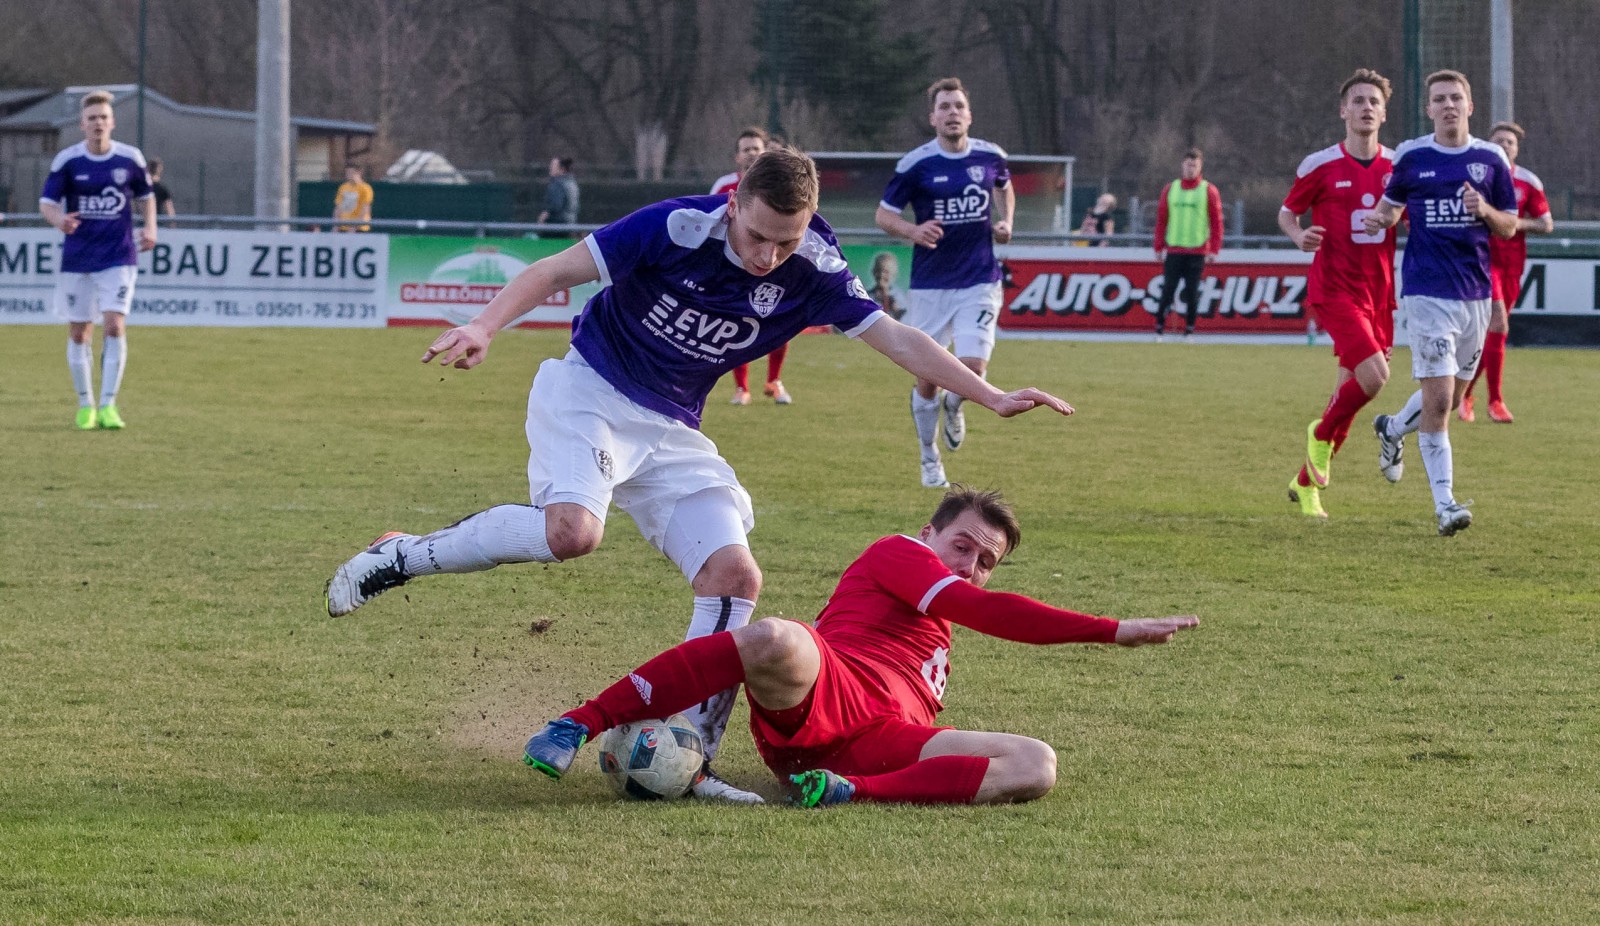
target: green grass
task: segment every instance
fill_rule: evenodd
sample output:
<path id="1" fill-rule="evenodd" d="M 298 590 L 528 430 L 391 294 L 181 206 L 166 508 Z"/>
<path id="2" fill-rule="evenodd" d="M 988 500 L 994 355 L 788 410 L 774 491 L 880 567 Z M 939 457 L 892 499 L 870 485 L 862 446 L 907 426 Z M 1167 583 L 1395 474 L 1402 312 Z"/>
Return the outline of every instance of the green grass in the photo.
<path id="1" fill-rule="evenodd" d="M 1304 523 L 1282 491 L 1332 381 L 1324 348 L 1001 342 L 993 369 L 1002 385 L 1040 384 L 1079 405 L 1075 418 L 969 416 L 969 445 L 946 461 L 952 479 L 1005 489 L 1023 516 L 1024 543 L 992 585 L 1115 617 L 1198 612 L 1204 625 L 1164 648 L 1028 647 L 958 631 L 945 722 L 1038 735 L 1061 755 L 1059 787 L 1041 802 L 1004 808 L 848 807 L 826 812 L 617 802 L 589 762 L 555 785 L 515 761 L 527 732 L 681 637 L 690 602 L 683 578 L 616 512 L 604 547 L 584 562 L 421 580 L 340 621 L 322 615 L 321 586 L 334 566 L 382 529 L 428 530 L 495 503 L 526 500 L 523 406 L 536 361 L 564 349 L 559 333 L 508 334 L 471 374 L 419 366 L 428 332 L 140 329 L 133 336 L 122 433 L 75 433 L 60 329 L 11 327 L 0 383 L 0 924 L 735 923 L 1588 923 L 1600 918 L 1600 747 L 1596 722 L 1600 525 L 1591 476 L 1600 364 L 1595 352 L 1513 351 L 1508 367 L 1515 426 L 1454 426 L 1458 494 L 1476 500 L 1472 530 L 1440 540 L 1413 441 L 1404 483 L 1383 483 L 1363 414 L 1324 496 L 1331 522 Z M 860 344 L 817 336 L 796 345 L 784 377 L 797 403 L 734 409 L 716 394 L 706 425 L 755 497 L 766 614 L 812 617 L 846 564 L 876 536 L 920 527 L 937 495 L 919 488 L 902 373 Z M 735 731 L 719 765 L 735 780 L 776 793 L 747 736 Z M 1396 409 L 1411 387 L 1402 373 L 1374 410 Z"/>

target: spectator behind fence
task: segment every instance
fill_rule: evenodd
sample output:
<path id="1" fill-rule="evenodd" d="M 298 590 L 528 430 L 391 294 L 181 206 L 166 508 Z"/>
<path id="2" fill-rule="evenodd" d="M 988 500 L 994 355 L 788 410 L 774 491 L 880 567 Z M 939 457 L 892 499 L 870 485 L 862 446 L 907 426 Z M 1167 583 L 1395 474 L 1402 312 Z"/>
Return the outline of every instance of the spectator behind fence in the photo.
<path id="1" fill-rule="evenodd" d="M 147 162 L 147 171 L 155 199 L 156 214 L 171 216 L 176 215 L 173 199 L 169 189 L 161 180 L 163 169 L 163 161 L 159 158 L 150 158 Z"/>
<path id="2" fill-rule="evenodd" d="M 1102 193 L 1097 199 L 1096 203 L 1085 215 L 1079 230 L 1081 235 L 1109 235 L 1115 233 L 1115 223 L 1113 213 L 1118 204 L 1117 198 L 1111 193 Z M 1077 242 L 1084 246 L 1107 246 L 1109 242 L 1103 239 L 1096 241 Z"/>
<path id="3" fill-rule="evenodd" d="M 374 197 L 373 188 L 363 178 L 363 169 L 361 165 L 352 163 L 345 166 L 345 182 L 341 184 L 336 193 L 333 217 L 343 223 L 359 222 L 363 224 L 336 224 L 335 231 L 343 232 L 369 231 Z"/>
<path id="4" fill-rule="evenodd" d="M 549 222 L 555 224 L 575 224 L 577 220 L 580 193 L 578 184 L 572 173 L 573 157 L 553 157 L 548 166 L 550 181 L 545 190 L 544 207 L 536 220 L 540 225 Z M 569 237 L 568 232 L 547 233 L 547 237 Z"/>

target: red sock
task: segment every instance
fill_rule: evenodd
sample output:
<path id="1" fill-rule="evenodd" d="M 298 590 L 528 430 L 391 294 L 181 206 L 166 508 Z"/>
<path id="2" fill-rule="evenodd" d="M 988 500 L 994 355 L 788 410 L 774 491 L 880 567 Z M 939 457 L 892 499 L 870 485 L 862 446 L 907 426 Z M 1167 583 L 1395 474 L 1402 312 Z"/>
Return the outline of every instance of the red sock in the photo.
<path id="1" fill-rule="evenodd" d="M 1341 425 L 1333 437 L 1334 453 L 1337 454 L 1348 436 L 1352 421 L 1348 420 Z"/>
<path id="2" fill-rule="evenodd" d="M 658 655 L 578 708 L 562 715 L 586 726 L 592 736 L 623 723 L 652 718 L 663 718 L 692 706 L 715 694 L 741 684 L 745 678 L 744 668 L 731 632 L 720 632 L 691 640 Z"/>
<path id="3" fill-rule="evenodd" d="M 767 357 L 767 382 L 772 383 L 780 380 L 782 367 L 788 351 L 788 344 L 786 343 L 773 350 Z"/>
<path id="4" fill-rule="evenodd" d="M 748 391 L 748 379 L 749 377 L 748 364 L 742 364 L 734 369 L 733 374 L 734 381 L 737 389 Z"/>
<path id="5" fill-rule="evenodd" d="M 990 763 L 989 757 L 959 756 L 939 756 L 917 762 L 901 770 L 878 775 L 846 776 L 856 788 L 853 800 L 922 804 L 972 803 Z"/>
<path id="6" fill-rule="evenodd" d="M 1332 441 L 1335 435 L 1341 427 L 1347 428 L 1349 423 L 1370 398 L 1361 386 L 1358 380 L 1353 377 L 1344 382 L 1333 394 L 1314 433 L 1318 441 Z"/>
<path id="7" fill-rule="evenodd" d="M 1303 465 L 1297 477 L 1297 484 L 1302 487 L 1307 487 L 1311 485 L 1311 482 L 1308 471 L 1304 465 Z"/>
<path id="8" fill-rule="evenodd" d="M 1489 400 L 1493 402 L 1502 401 L 1502 378 L 1507 337 L 1507 332 L 1489 332 L 1486 337 L 1483 354 L 1479 369 L 1487 381 Z"/>

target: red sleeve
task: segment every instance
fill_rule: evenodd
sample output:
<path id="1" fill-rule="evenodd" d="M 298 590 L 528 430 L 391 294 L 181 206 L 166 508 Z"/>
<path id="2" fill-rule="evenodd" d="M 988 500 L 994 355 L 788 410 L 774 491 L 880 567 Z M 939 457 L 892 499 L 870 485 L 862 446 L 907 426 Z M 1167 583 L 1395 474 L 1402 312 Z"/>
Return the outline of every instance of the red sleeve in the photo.
<path id="1" fill-rule="evenodd" d="M 1546 195 L 1542 188 L 1530 184 L 1528 195 L 1524 203 L 1523 213 L 1527 216 L 1537 218 L 1549 213 L 1550 209 Z"/>
<path id="2" fill-rule="evenodd" d="M 1215 184 L 1208 184 L 1208 209 L 1210 221 L 1210 236 L 1206 245 L 1207 252 L 1214 255 L 1220 251 L 1223 241 L 1223 225 L 1220 193 Z"/>
<path id="3" fill-rule="evenodd" d="M 903 536 L 891 536 L 877 541 L 858 560 L 874 581 L 892 596 L 914 609 L 925 613 L 929 602 L 941 582 L 960 582 L 929 547 L 916 540 Z"/>
<path id="4" fill-rule="evenodd" d="M 1050 644 L 1076 642 L 1114 643 L 1119 621 L 1054 607 L 1019 594 L 986 591 L 966 581 L 958 579 L 947 584 L 936 593 L 926 612 L 929 616 L 959 624 L 984 634 L 1011 641 L 1035 644 Z"/>
<path id="5" fill-rule="evenodd" d="M 1171 183 L 1163 188 L 1158 200 L 1158 209 L 1154 235 L 1154 247 L 1158 250 L 1164 250 L 1168 217 L 1168 199 Z"/>
<path id="6" fill-rule="evenodd" d="M 1317 169 L 1302 175 L 1298 175 L 1283 202 L 1283 208 L 1297 216 L 1309 212 L 1317 199 L 1320 183 Z"/>

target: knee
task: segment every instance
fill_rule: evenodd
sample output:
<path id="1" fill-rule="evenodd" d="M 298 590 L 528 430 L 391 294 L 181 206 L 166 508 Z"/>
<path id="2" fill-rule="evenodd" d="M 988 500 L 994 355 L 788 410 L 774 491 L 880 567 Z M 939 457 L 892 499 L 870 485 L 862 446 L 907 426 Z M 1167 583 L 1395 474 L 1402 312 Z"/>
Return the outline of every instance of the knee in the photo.
<path id="1" fill-rule="evenodd" d="M 731 544 L 713 553 L 691 582 L 695 593 L 700 596 L 732 596 L 754 601 L 759 597 L 763 578 L 760 569 L 748 548 L 737 544 Z"/>
<path id="2" fill-rule="evenodd" d="M 795 667 L 810 641 L 807 630 L 792 621 L 768 617 L 735 631 L 735 641 L 747 672 L 758 672 L 770 676 L 782 676 L 786 668 Z"/>
<path id="3" fill-rule="evenodd" d="M 1057 777 L 1057 757 L 1053 748 L 1044 742 L 1025 737 L 1019 743 L 1014 755 L 1015 773 L 1009 797 L 1012 801 L 1029 801 L 1044 797 L 1054 787 Z"/>
<path id="4" fill-rule="evenodd" d="M 604 529 L 603 524 L 589 512 L 582 508 L 558 510 L 556 505 L 546 509 L 546 539 L 551 552 L 557 559 L 563 561 L 587 555 L 597 549 L 603 539 Z"/>

